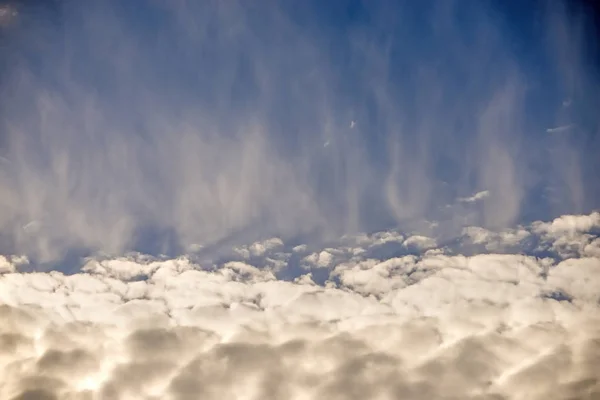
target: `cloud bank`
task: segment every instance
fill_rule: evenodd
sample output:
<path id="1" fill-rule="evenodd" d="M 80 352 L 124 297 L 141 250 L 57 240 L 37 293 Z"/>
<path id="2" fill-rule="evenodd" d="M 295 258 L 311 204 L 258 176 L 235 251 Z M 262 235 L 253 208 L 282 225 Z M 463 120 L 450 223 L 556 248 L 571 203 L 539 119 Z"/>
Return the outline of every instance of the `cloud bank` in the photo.
<path id="1" fill-rule="evenodd" d="M 155 1 L 134 7 L 118 1 L 15 3 L 11 7 L 18 12 L 3 29 L 0 110 L 0 249 L 5 254 L 27 254 L 33 262 L 51 264 L 75 254 L 108 253 L 116 256 L 126 251 L 179 254 L 197 246 L 213 248 L 275 235 L 284 238 L 303 236 L 330 238 L 346 233 L 372 231 L 417 220 L 447 218 L 440 208 L 476 192 L 490 192 L 480 206 L 477 224 L 496 229 L 528 219 L 591 211 L 597 205 L 598 184 L 589 171 L 596 170 L 597 135 L 586 142 L 545 135 L 546 127 L 576 122 L 570 137 L 589 137 L 597 132 L 581 119 L 590 94 L 598 87 L 593 72 L 587 69 L 577 28 L 560 7 L 549 7 L 523 26 L 540 27 L 526 33 L 534 55 L 529 58 L 515 44 L 504 10 L 483 2 L 467 9 L 454 2 L 348 4 L 348 8 L 303 2 L 302 6 L 284 2 L 265 7 L 238 2 Z M 564 98 L 573 99 L 568 110 L 561 105 Z"/>
<path id="2" fill-rule="evenodd" d="M 555 1 L 535 11 L 520 9 L 521 22 L 510 10 L 482 0 L 467 8 L 457 2 L 270 2 L 269 7 L 244 1 L 151 0 L 134 6 L 129 1 L 85 1 L 14 2 L 0 6 L 0 372 L 0 398 L 9 400 L 250 399 L 600 399 L 600 228 L 598 170 L 598 81 L 585 52 L 587 20 L 574 18 Z M 572 128 L 551 136 L 545 129 L 563 126 Z"/>
<path id="3" fill-rule="evenodd" d="M 89 260 L 80 273 L 68 275 L 57 272 L 19 273 L 26 260 L 15 257 L 3 260 L 4 274 L 0 276 L 0 374 L 0 397 L 8 399 L 308 399 L 330 398 L 339 399 L 599 399 L 600 387 L 597 372 L 600 366 L 600 213 L 586 215 L 567 215 L 554 220 L 500 231 L 471 228 L 454 241 L 442 246 L 433 238 L 392 231 L 344 237 L 329 247 L 289 246 L 278 238 L 232 249 L 229 258 L 216 263 L 198 263 L 191 256 L 166 260 L 143 255 Z M 296 267 L 302 272 L 289 274 Z"/>

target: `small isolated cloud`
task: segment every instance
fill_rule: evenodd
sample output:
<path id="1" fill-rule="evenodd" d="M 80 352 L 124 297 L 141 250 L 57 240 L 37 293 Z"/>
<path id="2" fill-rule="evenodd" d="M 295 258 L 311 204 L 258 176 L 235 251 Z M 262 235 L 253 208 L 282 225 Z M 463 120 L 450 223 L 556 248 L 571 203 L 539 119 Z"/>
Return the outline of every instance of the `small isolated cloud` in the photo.
<path id="1" fill-rule="evenodd" d="M 568 125 L 564 125 L 546 129 L 546 132 L 549 133 L 555 133 L 566 132 L 572 130 L 574 127 L 575 129 L 575 124 L 570 124 Z"/>
<path id="2" fill-rule="evenodd" d="M 474 203 L 482 200 L 490 196 L 490 192 L 486 190 L 475 193 L 474 195 L 473 195 L 469 197 L 463 197 L 458 199 L 459 202 L 466 203 Z"/>
<path id="3" fill-rule="evenodd" d="M 597 212 L 589 215 L 572 215 L 500 232 L 473 227 L 464 232 L 475 242 L 491 246 L 482 254 L 461 255 L 461 240 L 455 248 L 435 247 L 435 239 L 413 235 L 404 240 L 397 232 L 386 232 L 342 238 L 340 244 L 312 252 L 306 261 L 316 269 L 290 280 L 278 279 L 267 261 L 291 247 L 275 238 L 241 247 L 250 255 L 248 262 L 226 261 L 202 266 L 186 258 L 160 260 L 142 255 L 91 261 L 77 274 L 17 272 L 26 259 L 0 256 L 0 367 L 2 399 L 325 399 L 421 399 L 444 398 L 479 399 L 594 399 L 600 395 L 597 372 L 600 367 L 600 254 L 585 250 L 600 238 L 587 239 L 599 225 Z M 555 258 L 527 254 L 524 247 L 514 253 L 495 254 L 493 249 L 504 244 L 504 250 L 520 243 L 529 235 L 551 250 L 563 240 L 580 241 L 582 252 Z M 416 254 L 378 258 L 375 248 L 408 241 L 424 250 Z M 329 275 L 323 284 L 316 284 L 312 273 L 324 271 Z M 307 252 L 306 246 L 296 246 L 289 255 Z"/>
<path id="4" fill-rule="evenodd" d="M 12 262 L 9 261 L 6 257 L 2 256 L 0 256 L 0 273 L 4 273 L 13 272 L 15 271 L 15 267 Z"/>
<path id="5" fill-rule="evenodd" d="M 414 247 L 422 251 L 425 250 L 435 248 L 437 245 L 435 239 L 426 236 L 418 235 L 414 235 L 407 238 L 404 242 L 404 246 L 409 247 Z"/>
<path id="6" fill-rule="evenodd" d="M 336 254 L 342 253 L 333 249 L 327 249 L 317 253 L 313 253 L 305 257 L 303 260 L 304 263 L 307 268 L 326 268 L 330 266 L 334 259 Z"/>
<path id="7" fill-rule="evenodd" d="M 0 274 L 5 273 L 15 272 L 19 268 L 21 268 L 26 265 L 30 263 L 26 256 L 13 256 L 7 257 L 0 254 Z"/>
<path id="8" fill-rule="evenodd" d="M 60 1 L 4 1 L 19 6 L 14 29 L 4 29 L 0 55 L 3 62 L 0 92 L 1 155 L 11 162 L 0 161 L 0 247 L 8 253 L 25 253 L 40 265 L 56 265 L 74 253 L 120 255 L 134 251 L 174 255 L 182 250 L 212 255 L 222 247 L 271 236 L 293 239 L 316 232 L 325 237 L 382 229 L 392 223 L 438 218 L 438 210 L 475 186 L 493 194 L 469 223 L 508 227 L 529 211 L 528 200 L 539 171 L 554 175 L 538 177 L 555 188 L 565 181 L 560 202 L 585 211 L 597 206 L 599 184 L 592 174 L 599 141 L 585 147 L 566 142 L 561 157 L 531 157 L 548 144 L 537 138 L 525 140 L 530 130 L 543 137 L 546 120 L 563 120 L 543 99 L 547 94 L 566 93 L 576 99 L 571 107 L 575 119 L 586 95 L 575 88 L 595 93 L 598 86 L 578 58 L 578 37 L 570 35 L 560 11 L 547 14 L 558 19 L 540 27 L 539 41 L 527 42 L 528 51 L 516 52 L 502 12 L 489 9 L 506 6 L 482 1 L 467 8 L 443 1 L 422 9 L 409 2 L 365 2 L 366 18 L 338 18 L 314 1 L 302 2 L 301 11 L 280 2 L 271 7 L 250 7 L 243 2 L 145 1 L 134 12 L 117 0 L 69 2 L 68 11 Z M 550 57 L 541 73 L 528 62 Z M 17 6 L 2 6 L 1 18 L 7 18 Z M 324 19 L 322 24 L 301 23 L 298 14 L 316 22 Z M 484 199 L 476 195 L 462 199 L 468 204 Z M 321 31 L 332 22 L 340 29 Z M 522 18 L 516 22 L 529 26 L 532 21 Z M 433 68 L 432 59 L 445 68 Z"/>
<path id="9" fill-rule="evenodd" d="M 557 218 L 550 222 L 539 222 L 532 224 L 535 230 L 540 233 L 545 233 L 553 235 L 569 234 L 573 235 L 574 234 L 588 232 L 592 230 L 600 228 L 600 212 L 595 211 L 588 215 L 564 215 Z"/>
<path id="10" fill-rule="evenodd" d="M 531 237 L 531 233 L 526 229 L 522 228 L 512 229 L 508 229 L 497 232 L 480 227 L 471 227 L 465 227 L 462 232 L 465 238 L 469 240 L 476 245 L 484 245 L 488 251 L 504 251 L 507 249 L 518 249 L 525 241 Z"/>
<path id="11" fill-rule="evenodd" d="M 236 252 L 241 255 L 245 258 L 254 257 L 259 257 L 277 250 L 281 248 L 284 244 L 281 239 L 277 238 L 272 238 L 263 241 L 254 243 L 249 246 L 242 246 L 235 249 Z"/>

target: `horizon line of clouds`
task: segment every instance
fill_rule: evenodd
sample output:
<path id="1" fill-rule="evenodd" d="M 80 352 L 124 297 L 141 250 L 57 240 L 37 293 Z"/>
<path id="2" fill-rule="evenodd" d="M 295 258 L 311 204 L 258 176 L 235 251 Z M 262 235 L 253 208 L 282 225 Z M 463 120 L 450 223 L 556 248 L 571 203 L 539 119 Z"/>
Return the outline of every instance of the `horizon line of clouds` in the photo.
<path id="1" fill-rule="evenodd" d="M 283 241 L 275 238 L 234 249 L 243 259 L 215 264 L 196 264 L 191 258 L 161 259 L 141 255 L 89 261 L 79 274 L 67 275 L 56 271 L 28 273 L 14 272 L 0 273 L 0 372 L 4 378 L 0 397 L 13 400 L 30 398 L 87 400 L 106 399 L 160 399 L 229 398 L 236 399 L 393 398 L 532 399 L 595 399 L 600 393 L 597 371 L 600 364 L 600 212 L 583 215 L 569 215 L 507 230 L 467 230 L 462 240 L 485 246 L 484 253 L 469 256 L 427 238 L 390 231 L 344 238 L 339 245 L 321 250 L 297 245 L 292 251 L 303 257 L 303 274 L 286 280 L 278 277 L 283 261 L 290 260 Z M 552 249 L 558 258 L 522 254 L 522 245 L 534 236 L 540 255 Z M 391 244 L 418 249 L 417 253 L 389 258 L 383 250 Z M 328 280 L 319 284 L 312 279 L 325 268 Z M 329 253 L 327 264 L 311 255 Z M 15 264 L 27 261 L 13 258 Z"/>

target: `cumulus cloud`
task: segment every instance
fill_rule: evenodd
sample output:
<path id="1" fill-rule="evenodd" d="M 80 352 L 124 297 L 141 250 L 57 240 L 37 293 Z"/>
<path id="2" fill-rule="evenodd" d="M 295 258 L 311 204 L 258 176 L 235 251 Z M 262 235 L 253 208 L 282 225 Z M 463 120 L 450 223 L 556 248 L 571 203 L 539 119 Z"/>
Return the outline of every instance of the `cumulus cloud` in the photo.
<path id="1" fill-rule="evenodd" d="M 525 58 L 501 9 L 480 2 L 467 9 L 454 2 L 364 2 L 361 12 L 327 23 L 341 11 L 324 2 L 278 3 L 263 7 L 243 1 L 150 1 L 140 6 L 112 0 L 81 2 L 33 2 L 0 7 L 0 59 L 0 105 L 0 398 L 12 400 L 247 399 L 595 399 L 600 397 L 600 218 L 596 169 L 600 141 L 576 142 L 594 130 L 584 106 L 598 85 L 585 60 L 580 37 L 565 11 L 554 5 L 540 12 L 545 19 L 528 25 L 532 55 Z M 546 135 L 545 127 L 575 123 L 581 135 Z M 539 73 L 544 62 L 558 67 Z M 565 96 L 574 101 L 567 108 L 560 105 Z M 545 217 L 531 217 L 539 207 Z"/>
<path id="2" fill-rule="evenodd" d="M 109 259 L 90 259 L 80 273 L 68 275 L 58 272 L 8 272 L 0 276 L 0 372 L 3 376 L 0 397 L 10 399 L 194 399 L 198 398 L 267 399 L 459 398 L 464 399 L 596 399 L 600 394 L 597 372 L 600 364 L 600 258 L 581 253 L 567 258 L 486 251 L 466 257 L 459 249 L 470 242 L 461 240 L 455 248 L 444 246 L 389 258 L 372 251 L 392 242 L 401 247 L 405 241 L 398 232 L 388 231 L 342 238 L 337 245 L 313 254 L 329 253 L 327 265 L 316 263 L 315 268 L 329 271 L 326 282 L 316 285 L 309 272 L 293 280 L 280 278 L 286 273 L 265 262 L 280 253 L 293 254 L 307 249 L 290 248 L 281 240 L 273 239 L 243 247 L 254 254 L 251 262 L 225 260 L 207 265 L 197 264 L 189 257 L 165 260 L 139 254 Z M 554 226 L 556 221 L 519 227 L 551 247 L 569 232 L 562 230 L 550 239 L 539 233 L 539 226 Z M 478 237 L 478 241 L 514 245 L 513 237 L 502 232 Z M 584 221 L 596 215 L 564 216 L 559 221 Z M 594 234 L 591 224 L 580 223 L 580 233 Z M 291 261 L 283 269 L 293 268 Z"/>
<path id="3" fill-rule="evenodd" d="M 453 3 L 413 7 L 409 1 L 392 11 L 382 4 L 365 4 L 368 21 L 347 21 L 334 25 L 314 22 L 329 14 L 326 7 L 308 2 L 295 11 L 284 4 L 258 8 L 239 1 L 212 3 L 150 1 L 136 11 L 115 1 L 63 5 L 56 2 L 19 7 L 19 23 L 3 33 L 2 59 L 12 60 L 2 66 L 0 156 L 8 161 L 0 164 L 0 247 L 4 254 L 25 253 L 38 264 L 51 264 L 75 254 L 103 253 L 117 255 L 130 250 L 172 255 L 200 248 L 205 252 L 270 236 L 292 238 L 317 232 L 324 237 L 382 229 L 391 219 L 400 224 L 435 215 L 437 207 L 484 186 L 491 192 L 474 224 L 495 228 L 508 227 L 527 212 L 526 205 L 537 185 L 551 185 L 564 193 L 553 200 L 578 213 L 596 205 L 597 181 L 581 166 L 598 144 L 580 148 L 572 143 L 560 143 L 562 154 L 553 156 L 547 135 L 532 135 L 553 123 L 528 112 L 533 105 L 551 117 L 559 111 L 538 101 L 539 71 L 517 53 L 500 11 L 481 4 L 465 9 Z M 566 13 L 554 10 L 540 28 L 533 45 L 549 65 L 559 62 L 555 88 L 567 81 L 573 103 L 568 112 L 576 112 L 583 89 L 597 87 L 577 53 L 579 38 L 572 34 Z M 548 52 L 541 51 L 540 37 L 547 37 Z"/>
<path id="4" fill-rule="evenodd" d="M 594 212 L 588 215 L 564 215 L 555 219 L 551 223 L 541 222 L 534 224 L 536 230 L 540 232 L 552 235 L 568 234 L 571 235 L 588 232 L 594 230 L 600 229 L 600 212 Z"/>

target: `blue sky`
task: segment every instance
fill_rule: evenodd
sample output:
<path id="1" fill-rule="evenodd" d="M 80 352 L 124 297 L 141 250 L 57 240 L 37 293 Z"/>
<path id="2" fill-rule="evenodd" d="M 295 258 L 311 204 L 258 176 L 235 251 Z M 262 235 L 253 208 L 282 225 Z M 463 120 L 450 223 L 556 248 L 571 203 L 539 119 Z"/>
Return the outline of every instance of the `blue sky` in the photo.
<path id="1" fill-rule="evenodd" d="M 27 253 L 41 260 L 59 259 L 74 250 L 116 253 L 129 250 L 179 252 L 194 244 L 210 245 L 271 235 L 324 237 L 432 220 L 457 228 L 469 223 L 497 227 L 568 213 L 588 212 L 598 206 L 597 153 L 597 78 L 590 56 L 582 51 L 586 27 L 559 3 L 478 1 L 331 1 L 207 2 L 151 1 L 66 2 L 15 4 L 19 15 L 3 27 L 2 104 L 0 153 L 5 160 L 0 186 L 5 195 L 0 221 L 3 232 L 1 250 Z M 457 199 L 487 190 L 491 196 L 467 209 L 455 207 Z"/>

